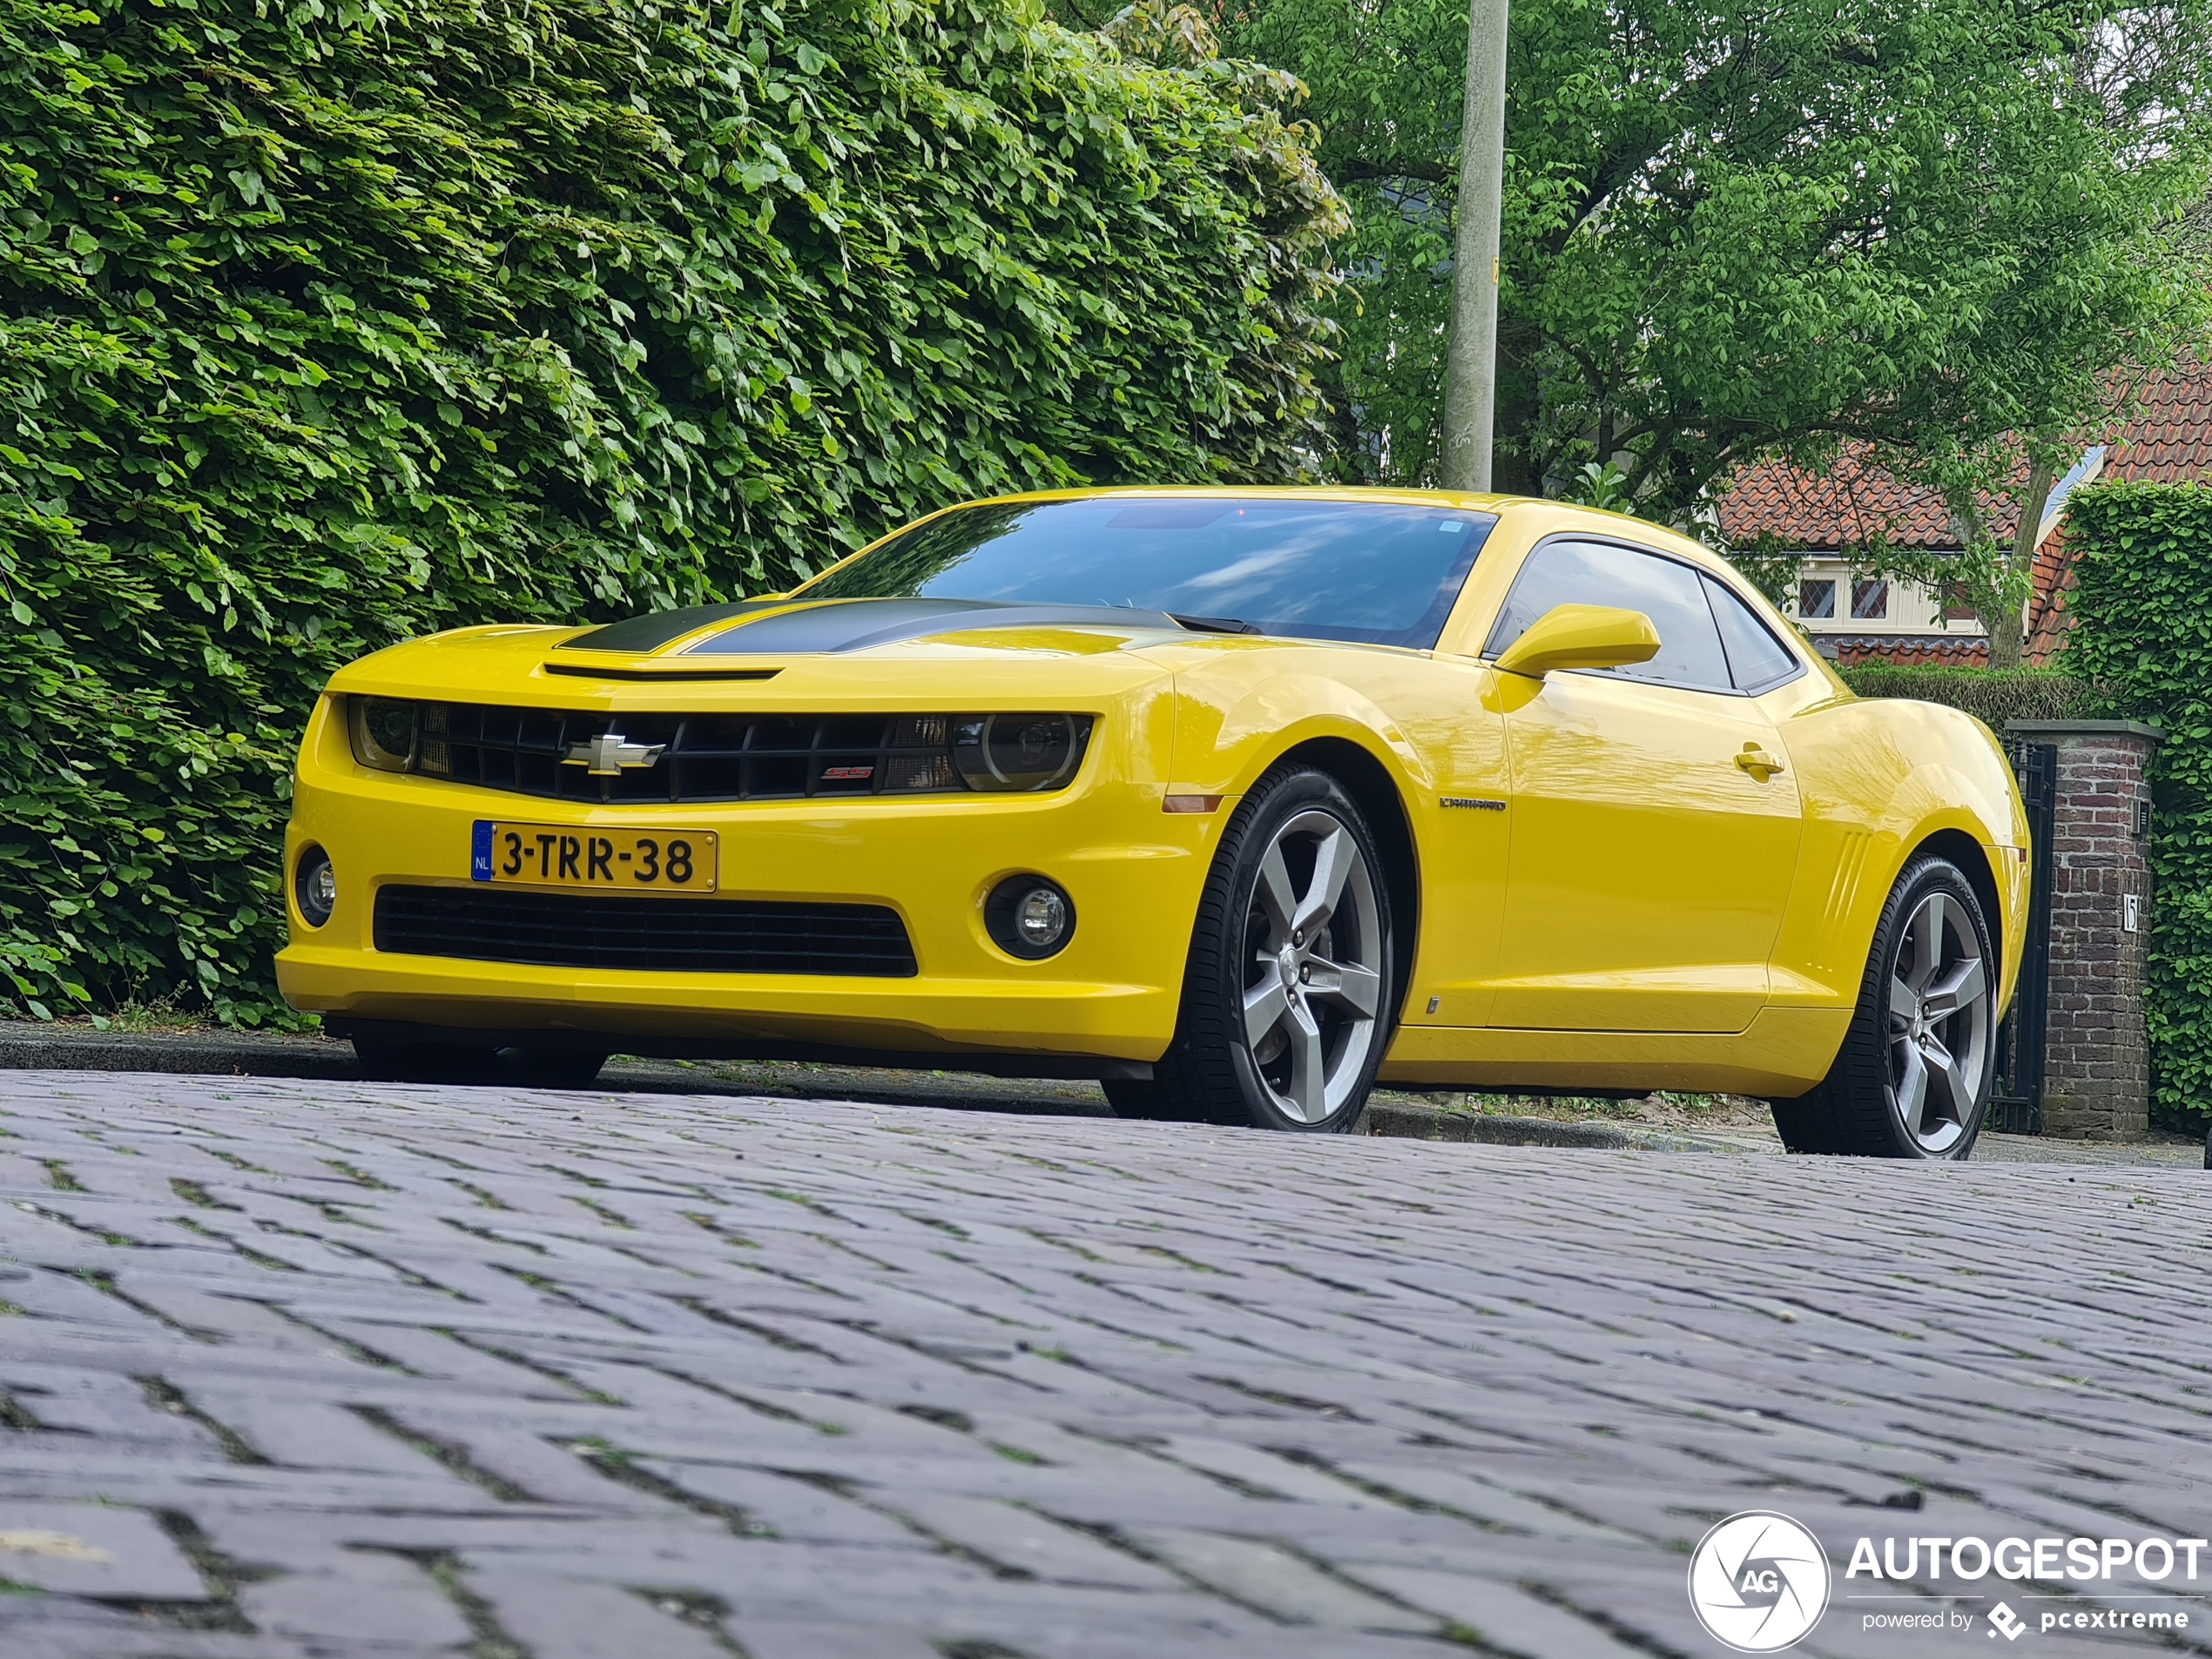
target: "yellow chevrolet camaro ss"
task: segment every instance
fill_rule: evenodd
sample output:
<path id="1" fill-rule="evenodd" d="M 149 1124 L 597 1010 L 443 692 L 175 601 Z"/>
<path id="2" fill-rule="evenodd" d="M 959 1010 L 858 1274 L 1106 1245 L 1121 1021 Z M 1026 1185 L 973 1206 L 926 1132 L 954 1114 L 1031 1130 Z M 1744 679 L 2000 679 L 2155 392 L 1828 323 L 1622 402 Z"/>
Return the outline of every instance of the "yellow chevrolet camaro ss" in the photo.
<path id="1" fill-rule="evenodd" d="M 476 626 L 380 651 L 335 675 L 306 731 L 287 853 L 291 930 L 280 982 L 383 1076 L 587 1082 L 610 1053 L 819 1057 L 1098 1079 L 1122 1115 L 1325 1131 L 1348 1127 L 1375 1083 L 1553 1092 L 1736 1091 L 1770 1099 L 1784 1138 L 1798 1149 L 1947 1159 L 1968 1155 L 1992 1088 L 1997 1022 L 2014 988 L 2027 903 L 2028 830 L 2009 766 L 1986 728 L 1943 706 L 1857 698 L 1722 558 L 1651 524 L 1548 502 L 1432 492 L 1158 489 L 1024 496 L 952 508 L 894 534 L 786 595 L 583 627 Z"/>

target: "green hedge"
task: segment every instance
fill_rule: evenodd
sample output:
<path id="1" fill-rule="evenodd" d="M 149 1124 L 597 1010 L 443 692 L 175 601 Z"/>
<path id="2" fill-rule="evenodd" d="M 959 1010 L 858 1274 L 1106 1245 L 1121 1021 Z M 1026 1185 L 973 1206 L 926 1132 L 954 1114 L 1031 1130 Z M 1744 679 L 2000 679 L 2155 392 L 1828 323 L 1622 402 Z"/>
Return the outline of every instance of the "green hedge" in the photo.
<path id="1" fill-rule="evenodd" d="M 906 517 L 967 495 L 1084 481 L 1277 479 L 1298 474 L 1314 434 L 1327 246 L 1343 212 L 1285 108 L 1296 83 L 1258 67 L 1203 60 L 1163 69 L 1045 20 L 1034 0 L 546 1 L 523 7 L 441 0 L 0 0 L 0 600 L 14 624 L 0 646 L 0 1004 L 30 1011 L 168 996 L 246 1021 L 269 1013 L 283 781 L 305 709 L 334 664 L 395 638 L 487 618 L 583 619 L 786 585 Z"/>
<path id="2" fill-rule="evenodd" d="M 1961 667 L 1902 667 L 1870 664 L 1839 670 L 1842 678 L 1861 697 L 1908 698 L 1944 704 L 1970 712 L 2000 732 L 2007 720 L 2061 720 L 2088 718 L 2102 711 L 2109 698 L 2109 690 L 2079 674 L 2045 669 L 1988 670 Z"/>
<path id="3" fill-rule="evenodd" d="M 2070 601 L 2075 621 L 2067 658 L 2084 672 L 2109 679 L 2115 688 L 2113 712 L 2155 721 L 2165 731 L 2154 768 L 2155 806 L 2149 854 L 2155 883 L 2148 1019 L 2153 1067 L 2153 1122 L 2201 1135 L 2212 1122 L 2212 489 L 2200 485 L 2118 484 L 2077 491 L 2069 502 L 2068 537 L 2078 545 L 2079 588 Z"/>

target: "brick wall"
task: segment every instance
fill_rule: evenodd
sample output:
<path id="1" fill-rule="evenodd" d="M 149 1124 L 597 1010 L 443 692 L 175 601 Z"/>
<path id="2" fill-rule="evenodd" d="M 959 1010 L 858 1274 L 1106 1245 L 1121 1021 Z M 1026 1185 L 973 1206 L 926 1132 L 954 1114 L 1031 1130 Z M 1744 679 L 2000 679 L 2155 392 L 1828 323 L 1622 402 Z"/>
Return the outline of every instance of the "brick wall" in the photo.
<path id="1" fill-rule="evenodd" d="M 2149 1069 L 2143 1012 L 2151 889 L 2144 843 L 2135 833 L 2140 803 L 2149 800 L 2148 769 L 2155 738 L 2146 729 L 2120 721 L 2011 725 L 2013 734 L 2056 746 L 2057 770 L 2051 888 L 2048 1016 L 2043 1107 L 2045 1134 L 2072 1138 L 2113 1139 L 2141 1136 L 2148 1130 Z M 2136 928 L 2125 927 L 2128 897 L 2137 901 Z"/>

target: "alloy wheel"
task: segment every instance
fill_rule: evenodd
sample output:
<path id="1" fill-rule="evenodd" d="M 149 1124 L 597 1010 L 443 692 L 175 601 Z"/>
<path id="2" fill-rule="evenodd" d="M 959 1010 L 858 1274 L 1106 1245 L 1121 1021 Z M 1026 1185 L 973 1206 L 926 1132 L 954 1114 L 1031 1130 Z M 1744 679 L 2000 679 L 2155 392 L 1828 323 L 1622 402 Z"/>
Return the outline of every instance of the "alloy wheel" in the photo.
<path id="1" fill-rule="evenodd" d="M 1318 1124 L 1342 1109 L 1356 1089 L 1377 1035 L 1384 971 L 1382 929 L 1374 880 L 1358 840 L 1348 826 L 1325 810 L 1299 811 L 1277 830 L 1261 861 L 1246 921 L 1242 1017 L 1251 1058 L 1278 1111 L 1296 1122 Z"/>
<path id="2" fill-rule="evenodd" d="M 1903 930 L 1888 991 L 1889 1097 L 1899 1122 L 1925 1153 L 1939 1157 L 1954 1147 L 1973 1124 L 1987 1067 L 1993 1028 L 1991 976 L 1984 960 L 1979 932 L 1966 908 L 1950 894 L 1934 891 L 1922 899 Z"/>

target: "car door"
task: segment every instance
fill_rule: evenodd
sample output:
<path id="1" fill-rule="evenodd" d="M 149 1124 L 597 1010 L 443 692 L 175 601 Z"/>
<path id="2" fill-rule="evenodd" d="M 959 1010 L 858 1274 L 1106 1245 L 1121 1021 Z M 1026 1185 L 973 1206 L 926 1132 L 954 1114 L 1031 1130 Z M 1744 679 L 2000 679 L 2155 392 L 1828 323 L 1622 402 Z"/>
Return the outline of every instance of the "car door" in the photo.
<path id="1" fill-rule="evenodd" d="M 1553 605 L 1575 602 L 1642 610 L 1654 624 L 1662 644 L 1650 662 L 1608 671 L 1556 671 L 1540 680 L 1501 674 L 1511 779 L 1511 831 L 1504 925 L 1490 1022 L 1494 1027 L 1604 1031 L 1738 1032 L 1749 1026 L 1768 997 L 1768 964 L 1796 867 L 1801 826 L 1799 794 L 1778 732 L 1752 693 L 1805 671 L 1726 585 L 1689 563 L 1648 550 L 1588 537 L 1560 537 L 1538 545 L 1525 562 L 1485 647 L 1493 658 Z M 1743 665 L 1733 670 L 1723 620 Z"/>

